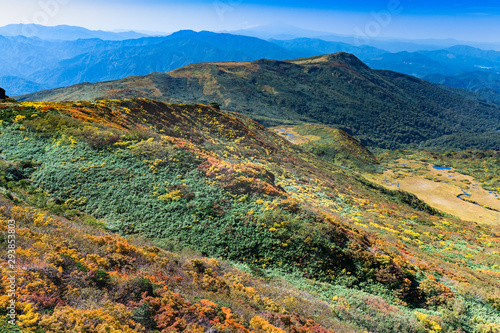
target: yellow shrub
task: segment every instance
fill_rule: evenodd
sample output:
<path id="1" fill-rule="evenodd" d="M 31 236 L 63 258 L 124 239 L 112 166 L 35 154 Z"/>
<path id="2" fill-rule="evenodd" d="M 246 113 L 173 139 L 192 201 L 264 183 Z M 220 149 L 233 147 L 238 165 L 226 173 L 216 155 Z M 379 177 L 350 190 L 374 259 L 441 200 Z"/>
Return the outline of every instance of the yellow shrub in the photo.
<path id="1" fill-rule="evenodd" d="M 255 329 L 256 332 L 261 333 L 259 332 L 272 333 L 285 333 L 285 331 L 272 325 L 267 321 L 259 316 L 255 316 L 250 320 L 250 324 L 253 329 Z"/>
<path id="2" fill-rule="evenodd" d="M 426 332 L 431 333 L 438 333 L 442 331 L 441 327 L 437 322 L 430 319 L 429 319 L 427 314 L 420 313 L 418 312 L 413 313 L 416 315 L 419 320 L 425 327 L 428 331 Z"/>
<path id="3" fill-rule="evenodd" d="M 37 326 L 37 324 L 40 319 L 40 315 L 36 312 L 33 303 L 22 303 L 17 306 L 23 313 L 17 317 L 17 324 L 21 327 L 23 327 L 25 332 L 34 332 Z"/>
<path id="4" fill-rule="evenodd" d="M 20 122 L 24 120 L 25 118 L 26 120 L 26 117 L 22 115 L 17 115 L 14 120 L 14 122 Z"/>
<path id="5" fill-rule="evenodd" d="M 489 323 L 485 324 L 480 324 L 476 326 L 478 332 L 481 333 L 500 333 L 500 325 L 496 323 Z"/>
<path id="6" fill-rule="evenodd" d="M 168 202 L 169 201 L 177 201 L 181 199 L 181 191 L 177 190 L 174 191 L 158 197 L 160 199 Z"/>
<path id="7" fill-rule="evenodd" d="M 48 225 L 51 221 L 51 219 L 43 214 L 39 212 L 35 216 L 34 222 L 35 226 L 44 226 Z"/>

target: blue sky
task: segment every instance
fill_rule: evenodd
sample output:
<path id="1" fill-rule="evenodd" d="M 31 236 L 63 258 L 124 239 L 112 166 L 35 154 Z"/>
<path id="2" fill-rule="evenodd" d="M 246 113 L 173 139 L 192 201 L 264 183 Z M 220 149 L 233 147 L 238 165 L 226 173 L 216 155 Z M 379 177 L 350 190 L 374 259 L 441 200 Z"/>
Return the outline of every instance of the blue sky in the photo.
<path id="1" fill-rule="evenodd" d="M 480 41 L 500 43 L 500 6 L 497 1 L 384 0 L 380 1 L 357 0 L 329 1 L 266 0 L 93 0 L 0 0 L 2 7 L 0 14 L 0 26 L 13 23 L 39 23 L 47 25 L 69 24 L 82 26 L 92 29 L 114 30 L 121 29 L 173 32 L 184 29 L 222 31 L 244 29 L 279 21 L 307 29 L 317 30 L 346 35 L 367 34 L 373 37 L 420 38 L 452 38 L 468 41 Z"/>

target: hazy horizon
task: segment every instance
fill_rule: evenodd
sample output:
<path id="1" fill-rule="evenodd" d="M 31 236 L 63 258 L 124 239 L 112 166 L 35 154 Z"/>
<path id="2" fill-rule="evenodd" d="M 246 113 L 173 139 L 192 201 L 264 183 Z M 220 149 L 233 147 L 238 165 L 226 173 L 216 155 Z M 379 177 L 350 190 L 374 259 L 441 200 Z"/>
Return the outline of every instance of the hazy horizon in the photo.
<path id="1" fill-rule="evenodd" d="M 426 1 L 402 0 L 376 1 L 354 0 L 347 3 L 340 3 L 317 1 L 312 5 L 301 1 L 221 0 L 209 1 L 197 0 L 193 1 L 125 0 L 39 0 L 22 0 L 15 3 L 9 2 L 2 5 L 3 9 L 0 15 L 0 26 L 23 23 L 32 23 L 50 26 L 61 25 L 81 26 L 88 29 L 109 31 L 126 30 L 171 33 L 182 29 L 218 31 L 232 31 L 281 22 L 304 29 L 367 38 L 436 39 L 454 39 L 462 41 L 494 43 L 500 42 L 495 31 L 500 31 L 500 5 L 492 1 L 483 1 L 481 5 L 471 1 L 444 1 L 437 3 Z"/>

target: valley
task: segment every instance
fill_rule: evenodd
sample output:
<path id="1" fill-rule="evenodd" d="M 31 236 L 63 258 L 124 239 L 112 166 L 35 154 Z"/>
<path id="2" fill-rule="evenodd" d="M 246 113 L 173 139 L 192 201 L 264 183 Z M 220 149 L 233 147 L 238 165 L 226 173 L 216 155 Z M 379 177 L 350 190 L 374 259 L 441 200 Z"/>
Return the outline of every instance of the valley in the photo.
<path id="1" fill-rule="evenodd" d="M 363 177 L 389 189 L 406 191 L 413 194 L 431 206 L 441 211 L 464 220 L 485 224 L 498 226 L 500 222 L 500 198 L 497 192 L 486 190 L 471 176 L 462 174 L 451 168 L 435 166 L 429 163 L 405 158 L 393 159 L 380 165 L 382 172 L 364 172 Z M 315 142 L 325 140 L 326 136 L 308 135 L 302 135 L 296 132 L 296 128 L 303 133 L 307 133 L 307 129 L 316 127 L 313 124 L 291 127 L 277 127 L 273 129 L 278 135 L 282 136 L 292 143 L 309 148 L 313 146 Z M 342 158 L 335 163 L 340 164 L 347 162 L 346 152 L 339 149 L 338 145 L 342 139 L 329 137 L 331 154 L 335 156 L 343 153 Z M 349 158 L 355 158 L 355 152 L 348 152 Z M 321 156 L 318 150 L 312 150 Z M 320 134 L 316 128 L 315 134 Z"/>
<path id="2" fill-rule="evenodd" d="M 500 225 L 500 201 L 497 194 L 482 188 L 473 177 L 461 174 L 454 170 L 442 170 L 436 169 L 430 164 L 412 160 L 399 159 L 395 164 L 386 166 L 388 170 L 381 175 L 373 176 L 368 178 L 385 187 L 395 189 L 395 188 L 412 193 L 433 207 L 451 215 L 457 216 L 461 219 L 485 224 Z"/>

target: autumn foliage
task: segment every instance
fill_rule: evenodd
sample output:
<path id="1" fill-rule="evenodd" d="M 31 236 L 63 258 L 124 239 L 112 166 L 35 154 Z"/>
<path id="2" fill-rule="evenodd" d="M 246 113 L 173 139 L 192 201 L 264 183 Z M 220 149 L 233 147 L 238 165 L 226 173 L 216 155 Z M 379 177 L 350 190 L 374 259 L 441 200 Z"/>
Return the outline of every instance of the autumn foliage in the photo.
<path id="1" fill-rule="evenodd" d="M 482 226 L 439 213 L 407 193 L 385 190 L 364 179 L 362 174 L 333 164 L 289 142 L 246 117 L 207 106 L 191 104 L 177 105 L 141 99 L 58 103 L 1 103 L 0 211 L 1 231 L 5 235 L 9 218 L 17 221 L 16 238 L 16 326 L 6 326 L 8 265 L 1 260 L 0 327 L 29 332 L 325 332 L 496 332 L 500 323 L 498 281 L 500 274 L 498 228 Z M 0 255 L 6 258 L 6 237 L 1 236 Z"/>

